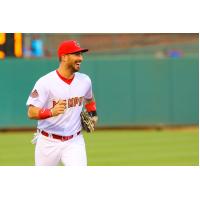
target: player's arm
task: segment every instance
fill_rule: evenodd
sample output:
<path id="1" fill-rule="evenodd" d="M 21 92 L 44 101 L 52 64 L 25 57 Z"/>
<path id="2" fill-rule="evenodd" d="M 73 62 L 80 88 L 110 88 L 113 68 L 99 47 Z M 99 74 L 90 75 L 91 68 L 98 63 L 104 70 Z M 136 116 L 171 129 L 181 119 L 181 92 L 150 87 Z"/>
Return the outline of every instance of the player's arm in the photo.
<path id="1" fill-rule="evenodd" d="M 94 97 L 94 96 L 90 99 L 85 99 L 85 107 L 88 112 L 96 112 L 96 103 Z"/>
<path id="2" fill-rule="evenodd" d="M 59 100 L 55 106 L 53 108 L 49 109 L 45 108 L 41 108 L 31 105 L 29 105 L 28 109 L 28 113 L 27 113 L 29 118 L 31 119 L 35 119 L 40 120 L 45 119 L 56 116 L 60 114 L 63 114 L 66 108 L 66 101 L 62 100 Z"/>
<path id="3" fill-rule="evenodd" d="M 90 99 L 85 99 L 85 107 L 87 111 L 92 118 L 95 124 L 95 126 L 98 120 L 97 112 L 95 98 L 94 100 L 94 96 Z"/>
<path id="4" fill-rule="evenodd" d="M 93 102 L 95 102 L 95 100 L 93 96 L 91 99 L 85 99 L 85 103 L 87 104 Z"/>

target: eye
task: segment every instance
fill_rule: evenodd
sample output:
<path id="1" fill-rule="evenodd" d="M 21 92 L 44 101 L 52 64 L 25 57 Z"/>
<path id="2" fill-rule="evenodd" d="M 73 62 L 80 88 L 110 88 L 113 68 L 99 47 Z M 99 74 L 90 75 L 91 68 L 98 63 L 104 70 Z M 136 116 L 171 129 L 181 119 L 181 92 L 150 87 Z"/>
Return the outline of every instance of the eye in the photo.
<path id="1" fill-rule="evenodd" d="M 76 56 L 81 56 L 83 54 L 80 52 L 75 53 Z"/>

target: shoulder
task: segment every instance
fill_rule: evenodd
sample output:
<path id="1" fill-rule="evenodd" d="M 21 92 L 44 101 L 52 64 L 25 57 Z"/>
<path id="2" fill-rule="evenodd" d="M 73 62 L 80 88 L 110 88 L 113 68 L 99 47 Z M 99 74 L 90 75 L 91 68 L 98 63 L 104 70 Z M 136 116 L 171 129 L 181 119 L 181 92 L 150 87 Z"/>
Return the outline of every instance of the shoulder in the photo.
<path id="1" fill-rule="evenodd" d="M 75 74 L 76 78 L 80 80 L 81 81 L 91 82 L 91 80 L 89 76 L 83 73 L 77 72 Z"/>
<path id="2" fill-rule="evenodd" d="M 47 74 L 43 76 L 37 80 L 36 84 L 43 86 L 47 86 L 46 85 L 48 86 L 50 83 L 50 82 L 54 81 L 54 77 L 56 77 L 56 71 L 55 70 L 51 72 L 50 72 Z"/>

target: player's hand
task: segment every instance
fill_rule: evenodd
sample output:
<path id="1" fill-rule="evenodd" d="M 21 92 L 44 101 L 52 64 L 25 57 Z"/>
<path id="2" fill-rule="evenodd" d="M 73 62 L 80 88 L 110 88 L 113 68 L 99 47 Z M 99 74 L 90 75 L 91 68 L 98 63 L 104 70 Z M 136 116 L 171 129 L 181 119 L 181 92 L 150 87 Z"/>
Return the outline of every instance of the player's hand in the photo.
<path id="1" fill-rule="evenodd" d="M 91 117 L 92 123 L 93 121 L 94 127 L 95 127 L 98 121 L 98 116 L 95 116 Z"/>
<path id="2" fill-rule="evenodd" d="M 52 116 L 58 116 L 59 114 L 63 114 L 65 112 L 66 106 L 66 100 L 59 100 L 56 104 L 51 110 L 52 114 Z"/>

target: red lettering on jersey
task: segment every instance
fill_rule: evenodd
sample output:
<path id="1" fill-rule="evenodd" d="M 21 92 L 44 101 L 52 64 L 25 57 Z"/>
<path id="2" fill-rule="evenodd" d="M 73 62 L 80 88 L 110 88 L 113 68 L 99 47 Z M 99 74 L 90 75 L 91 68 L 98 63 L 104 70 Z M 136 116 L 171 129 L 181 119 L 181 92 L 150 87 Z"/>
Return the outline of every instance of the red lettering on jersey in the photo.
<path id="1" fill-rule="evenodd" d="M 68 108 L 73 107 L 74 107 L 74 98 L 70 98 L 72 99 L 68 99 Z"/>
<path id="2" fill-rule="evenodd" d="M 80 98 L 76 97 L 74 99 L 74 107 L 79 103 L 79 99 Z"/>
<path id="3" fill-rule="evenodd" d="M 67 107 L 69 108 L 77 106 L 81 106 L 83 103 L 83 97 L 73 97 L 75 98 L 71 98 L 67 100 L 68 102 L 68 106 Z"/>
<path id="4" fill-rule="evenodd" d="M 83 97 L 80 97 L 79 100 L 79 106 L 81 106 L 83 101 Z"/>
<path id="5" fill-rule="evenodd" d="M 53 100 L 53 107 L 57 104 L 56 101 Z"/>

